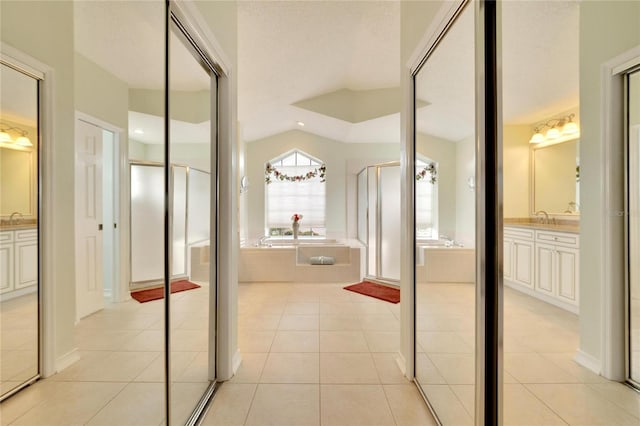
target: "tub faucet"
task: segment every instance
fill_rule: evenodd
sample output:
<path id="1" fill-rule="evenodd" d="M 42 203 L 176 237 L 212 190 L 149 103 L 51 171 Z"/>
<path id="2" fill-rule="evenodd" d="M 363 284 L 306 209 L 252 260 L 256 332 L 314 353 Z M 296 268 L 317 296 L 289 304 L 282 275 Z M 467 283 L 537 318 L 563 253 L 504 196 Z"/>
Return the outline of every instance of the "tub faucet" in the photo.
<path id="1" fill-rule="evenodd" d="M 535 213 L 536 217 L 538 217 L 540 215 L 545 215 L 537 220 L 543 224 L 548 224 L 549 222 L 549 216 L 547 212 L 543 210 L 541 210 L 536 212 Z"/>
<path id="2" fill-rule="evenodd" d="M 256 244 L 256 247 L 261 247 L 265 245 L 265 241 L 270 237 L 268 236 L 262 236 L 258 241 Z"/>

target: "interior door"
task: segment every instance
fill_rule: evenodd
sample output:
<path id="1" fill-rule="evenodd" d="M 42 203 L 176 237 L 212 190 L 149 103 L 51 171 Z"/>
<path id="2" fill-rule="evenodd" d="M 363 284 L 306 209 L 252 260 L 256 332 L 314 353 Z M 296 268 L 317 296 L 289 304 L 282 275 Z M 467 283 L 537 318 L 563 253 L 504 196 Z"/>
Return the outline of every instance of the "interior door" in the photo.
<path id="1" fill-rule="evenodd" d="M 102 199 L 102 140 L 103 132 L 101 128 L 78 119 L 76 125 L 76 178 L 75 196 L 76 266 L 76 314 L 78 319 L 104 308 L 103 272 Z"/>

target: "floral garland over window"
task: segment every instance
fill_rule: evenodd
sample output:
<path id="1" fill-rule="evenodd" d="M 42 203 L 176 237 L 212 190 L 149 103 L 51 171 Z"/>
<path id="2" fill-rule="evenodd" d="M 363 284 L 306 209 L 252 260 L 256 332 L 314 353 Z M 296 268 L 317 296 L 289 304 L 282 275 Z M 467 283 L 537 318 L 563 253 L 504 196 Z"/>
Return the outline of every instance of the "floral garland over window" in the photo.
<path id="1" fill-rule="evenodd" d="M 305 181 L 317 177 L 319 177 L 324 184 L 325 181 L 326 169 L 326 165 L 322 164 L 320 167 L 306 173 L 302 175 L 292 176 L 287 175 L 277 169 L 269 163 L 267 163 L 265 169 L 265 180 L 266 184 L 270 184 L 272 181 L 272 177 L 281 181 L 298 182 Z"/>
<path id="2" fill-rule="evenodd" d="M 427 174 L 429 174 L 429 182 L 434 185 L 437 181 L 437 171 L 435 163 L 431 162 L 431 163 L 427 164 L 423 169 L 416 174 L 416 180 L 420 180 L 425 179 L 427 178 Z"/>

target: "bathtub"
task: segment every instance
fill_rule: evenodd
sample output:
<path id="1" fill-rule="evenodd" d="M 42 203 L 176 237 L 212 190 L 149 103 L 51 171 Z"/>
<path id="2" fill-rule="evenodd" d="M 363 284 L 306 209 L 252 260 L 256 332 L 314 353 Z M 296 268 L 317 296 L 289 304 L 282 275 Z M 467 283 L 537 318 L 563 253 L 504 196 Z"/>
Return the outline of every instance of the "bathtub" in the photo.
<path id="1" fill-rule="evenodd" d="M 425 241 L 419 241 L 416 248 L 416 281 L 419 283 L 445 283 L 456 282 L 458 283 L 475 282 L 475 249 L 473 248 L 454 246 L 448 246 L 447 242 L 443 240 L 427 240 Z"/>
<path id="2" fill-rule="evenodd" d="M 360 280 L 361 272 L 362 244 L 348 241 L 343 242 L 333 239 L 304 239 L 300 240 L 286 239 L 267 239 L 260 247 L 254 242 L 242 245 L 240 249 L 238 276 L 239 282 L 355 282 Z M 329 256 L 335 258 L 335 263 L 331 265 L 311 265 L 310 259 L 317 256 Z"/>

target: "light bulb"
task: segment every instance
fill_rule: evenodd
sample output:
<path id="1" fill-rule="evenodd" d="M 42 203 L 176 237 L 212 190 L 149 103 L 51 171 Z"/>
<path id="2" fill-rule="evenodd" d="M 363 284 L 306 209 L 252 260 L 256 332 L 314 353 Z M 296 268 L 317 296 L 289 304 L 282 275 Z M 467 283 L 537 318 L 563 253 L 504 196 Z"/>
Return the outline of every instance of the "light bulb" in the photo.
<path id="1" fill-rule="evenodd" d="M 547 139 L 552 140 L 556 139 L 560 137 L 560 132 L 555 126 L 547 131 L 546 136 Z"/>
<path id="2" fill-rule="evenodd" d="M 7 143 L 13 143 L 13 142 L 10 136 L 7 132 L 2 131 L 1 133 L 0 131 L 0 142 Z"/>
<path id="3" fill-rule="evenodd" d="M 25 136 L 21 136 L 16 139 L 15 144 L 21 146 L 28 147 L 32 147 L 33 145 L 29 138 L 28 138 Z"/>
<path id="4" fill-rule="evenodd" d="M 545 137 L 544 136 L 540 131 L 536 131 L 536 132 L 532 137 L 528 143 L 535 144 L 541 143 L 545 141 Z"/>
<path id="5" fill-rule="evenodd" d="M 577 124 L 571 121 L 569 121 L 563 126 L 562 130 L 562 134 L 565 135 L 570 135 L 575 134 L 579 132 L 579 129 Z"/>

